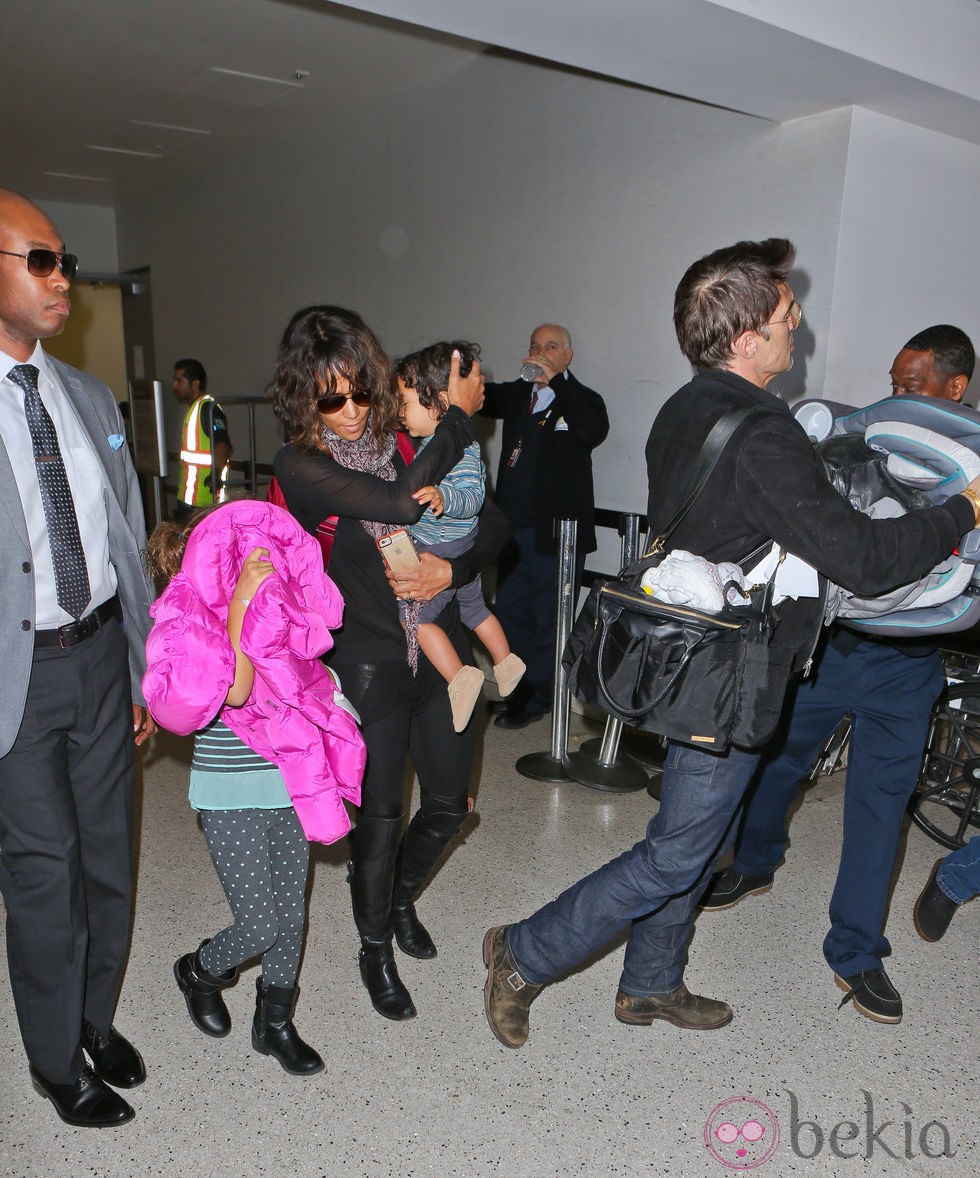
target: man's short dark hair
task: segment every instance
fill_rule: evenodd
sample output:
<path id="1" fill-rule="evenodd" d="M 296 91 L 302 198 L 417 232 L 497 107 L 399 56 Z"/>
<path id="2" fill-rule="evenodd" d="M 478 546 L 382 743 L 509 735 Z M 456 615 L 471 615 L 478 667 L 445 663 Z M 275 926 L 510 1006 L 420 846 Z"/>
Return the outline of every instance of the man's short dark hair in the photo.
<path id="1" fill-rule="evenodd" d="M 795 246 L 787 239 L 771 238 L 760 242 L 742 241 L 706 255 L 688 269 L 675 291 L 674 324 L 681 350 L 691 363 L 697 368 L 718 368 L 726 366 L 731 358 L 734 341 L 746 331 L 764 331 L 781 297 L 780 284 L 784 284 L 795 257 Z"/>
<path id="2" fill-rule="evenodd" d="M 207 374 L 203 365 L 195 359 L 191 358 L 177 360 L 174 365 L 175 370 L 183 370 L 186 379 L 192 384 L 196 380 L 202 392 L 207 390 Z"/>
<path id="3" fill-rule="evenodd" d="M 976 358 L 974 346 L 966 333 L 952 324 L 935 325 L 917 333 L 904 346 L 903 350 L 933 353 L 933 368 L 937 376 L 946 379 L 961 375 L 972 378 Z"/>
<path id="4" fill-rule="evenodd" d="M 416 391 L 420 406 L 427 408 L 433 407 L 440 410 L 440 417 L 445 408 L 443 397 L 448 385 L 453 350 L 460 351 L 460 376 L 468 376 L 480 355 L 480 348 L 477 344 L 464 341 L 437 342 L 405 357 L 397 365 L 396 376 L 401 379 L 405 386 Z"/>

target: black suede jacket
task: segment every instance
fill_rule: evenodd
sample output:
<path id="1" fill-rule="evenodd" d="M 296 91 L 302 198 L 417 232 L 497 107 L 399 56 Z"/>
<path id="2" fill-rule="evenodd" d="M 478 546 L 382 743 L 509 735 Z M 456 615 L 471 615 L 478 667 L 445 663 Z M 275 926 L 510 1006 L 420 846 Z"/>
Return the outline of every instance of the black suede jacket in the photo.
<path id="1" fill-rule="evenodd" d="M 727 370 L 703 370 L 668 400 L 654 422 L 646 447 L 651 537 L 670 520 L 689 491 L 697 454 L 713 424 L 726 412 L 749 405 L 762 406 L 768 414 L 739 431 L 722 455 L 702 494 L 672 534 L 666 548 L 688 550 L 714 561 L 741 560 L 770 538 L 817 569 L 824 577 L 864 596 L 875 595 L 917 578 L 949 555 L 961 536 L 975 526 L 972 505 L 962 496 L 953 496 L 944 504 L 893 519 L 874 520 L 855 510 L 832 486 L 803 429 L 782 400 Z M 819 636 L 823 610 L 823 597 L 784 601 L 773 643 L 793 651 L 797 669 L 809 658 Z"/>

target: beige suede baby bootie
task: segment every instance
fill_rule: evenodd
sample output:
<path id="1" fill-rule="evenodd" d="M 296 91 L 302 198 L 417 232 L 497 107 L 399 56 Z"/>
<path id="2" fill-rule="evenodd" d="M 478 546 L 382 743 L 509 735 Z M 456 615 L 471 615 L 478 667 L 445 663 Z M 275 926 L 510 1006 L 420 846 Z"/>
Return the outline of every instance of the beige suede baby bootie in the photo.
<path id="1" fill-rule="evenodd" d="M 470 720 L 475 705 L 481 694 L 485 680 L 483 673 L 477 667 L 464 665 L 448 684 L 448 692 L 452 710 L 453 724 L 455 732 L 462 732 Z"/>
<path id="2" fill-rule="evenodd" d="M 526 663 L 513 653 L 509 653 L 502 662 L 493 667 L 493 672 L 500 696 L 504 698 L 511 694 L 523 676 L 526 670 Z"/>

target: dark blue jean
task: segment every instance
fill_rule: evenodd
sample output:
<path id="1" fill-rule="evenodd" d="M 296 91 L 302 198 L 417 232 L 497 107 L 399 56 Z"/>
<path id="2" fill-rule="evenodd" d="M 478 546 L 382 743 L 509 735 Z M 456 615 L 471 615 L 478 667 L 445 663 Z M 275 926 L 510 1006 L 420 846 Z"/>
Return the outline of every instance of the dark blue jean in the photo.
<path id="1" fill-rule="evenodd" d="M 945 858 L 937 876 L 937 881 L 941 890 L 958 905 L 967 902 L 980 892 L 980 836 L 973 836 L 965 846 L 953 852 Z"/>
<path id="2" fill-rule="evenodd" d="M 748 876 L 770 875 L 780 863 L 787 840 L 786 814 L 821 746 L 847 713 L 853 716 L 845 788 L 841 860 L 830 906 L 831 928 L 824 942 L 824 955 L 831 968 L 844 977 L 879 967 L 891 950 L 883 931 L 884 917 L 906 806 L 918 778 L 931 710 L 944 682 L 938 653 L 914 658 L 883 642 L 863 642 L 847 654 L 828 644 L 814 676 L 800 684 L 780 739 L 770 747 L 747 800 L 733 867 Z"/>
<path id="3" fill-rule="evenodd" d="M 527 982 L 546 984 L 575 967 L 624 930 L 630 928 L 621 983 L 624 992 L 636 996 L 664 995 L 681 985 L 694 908 L 708 880 L 708 869 L 722 844 L 758 760 L 758 754 L 733 749 L 721 756 L 683 745 L 671 744 L 665 761 L 659 810 L 648 825 L 645 840 L 578 882 L 527 919 L 510 926 L 507 937 L 513 962 Z"/>

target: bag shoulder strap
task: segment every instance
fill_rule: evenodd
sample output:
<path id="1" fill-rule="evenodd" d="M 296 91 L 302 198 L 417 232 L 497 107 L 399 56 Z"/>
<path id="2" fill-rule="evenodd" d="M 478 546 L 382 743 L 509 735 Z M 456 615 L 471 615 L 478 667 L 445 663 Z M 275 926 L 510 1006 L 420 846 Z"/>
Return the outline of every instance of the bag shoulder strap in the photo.
<path id="1" fill-rule="evenodd" d="M 339 517 L 331 516 L 321 521 L 318 525 L 315 536 L 321 548 L 323 559 L 324 569 L 327 569 Z M 288 511 L 285 499 L 277 481 L 274 476 L 267 487 L 267 501 Z"/>
<path id="2" fill-rule="evenodd" d="M 697 457 L 690 491 L 674 515 L 651 544 L 646 555 L 650 555 L 662 550 L 666 541 L 699 497 L 731 438 L 742 425 L 752 418 L 764 415 L 765 411 L 759 406 L 753 405 L 730 411 L 718 419 L 708 434 Z"/>
<path id="3" fill-rule="evenodd" d="M 402 430 L 398 430 L 396 438 L 396 444 L 398 452 L 402 458 L 406 465 L 410 464 L 416 456 L 417 452 L 408 434 Z"/>

